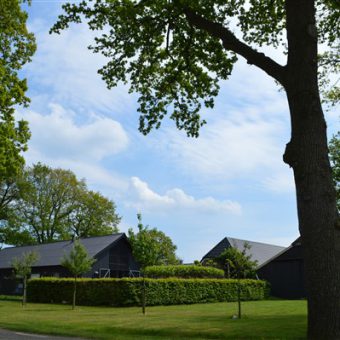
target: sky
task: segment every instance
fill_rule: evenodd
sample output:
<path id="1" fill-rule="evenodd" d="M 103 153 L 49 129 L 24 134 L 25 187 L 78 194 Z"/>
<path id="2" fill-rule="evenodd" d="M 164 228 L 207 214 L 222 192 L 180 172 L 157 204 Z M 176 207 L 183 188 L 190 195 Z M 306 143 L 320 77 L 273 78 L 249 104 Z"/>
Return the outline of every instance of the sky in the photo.
<path id="1" fill-rule="evenodd" d="M 188 138 L 184 132 L 178 131 L 172 121 L 165 120 L 160 129 L 143 136 L 138 131 L 137 94 L 129 94 L 127 86 L 121 85 L 109 91 L 96 71 L 108 61 L 104 57 L 92 53 L 87 48 L 93 41 L 95 34 L 82 25 L 74 25 L 60 35 L 50 35 L 48 31 L 61 11 L 61 2 L 35 0 L 29 10 L 29 29 L 35 33 L 38 47 L 31 63 L 24 67 L 23 76 L 27 77 L 31 102 L 29 109 L 19 108 L 16 117 L 28 120 L 32 136 L 25 157 L 28 166 L 38 162 L 74 171 L 79 178 L 85 178 L 90 189 L 99 191 L 116 203 L 118 213 L 122 218 L 119 228 L 124 233 L 131 227 L 136 229 L 138 212 L 142 213 L 143 223 L 157 228 L 170 236 L 178 248 L 177 254 L 185 263 L 200 259 L 214 246 L 226 236 L 248 240 L 287 246 L 298 237 L 298 227 L 294 184 L 292 171 L 281 159 L 290 135 L 289 112 L 284 92 L 264 73 L 240 59 L 236 65 L 230 79 L 221 83 L 220 93 L 216 100 L 214 109 L 202 109 L 202 116 L 208 123 L 201 129 L 200 137 L 196 139 Z M 326 112 L 329 137 L 339 129 L 339 112 L 333 111 Z M 265 51 L 279 62 L 284 63 L 284 57 L 277 51 L 268 49 Z"/>

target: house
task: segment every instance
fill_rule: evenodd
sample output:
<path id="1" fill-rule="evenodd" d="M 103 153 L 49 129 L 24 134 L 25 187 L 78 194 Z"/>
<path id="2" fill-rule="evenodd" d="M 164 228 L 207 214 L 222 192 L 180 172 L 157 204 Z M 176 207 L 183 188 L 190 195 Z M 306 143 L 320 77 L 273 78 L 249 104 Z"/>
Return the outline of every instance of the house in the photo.
<path id="1" fill-rule="evenodd" d="M 12 294 L 17 292 L 18 288 L 15 280 L 12 265 L 13 258 L 19 258 L 25 253 L 34 251 L 39 255 L 39 259 L 32 267 L 32 277 L 67 277 L 71 276 L 67 269 L 61 266 L 60 262 L 63 256 L 69 254 L 75 242 L 71 241 L 58 241 L 53 243 L 49 243 L 29 246 L 13 247 L 5 248 L 0 251 L 0 294 Z M 122 277 L 139 275 L 139 267 L 132 255 L 132 250 L 128 240 L 124 232 L 110 235 L 85 238 L 80 239 L 81 244 L 85 247 L 89 255 L 97 261 L 92 266 L 91 270 L 82 277 Z"/>
<path id="2" fill-rule="evenodd" d="M 306 291 L 304 281 L 303 249 L 299 238 L 288 247 L 271 258 L 267 261 L 261 264 L 258 268 L 257 273 L 260 279 L 263 279 L 269 282 L 271 286 L 271 294 L 276 297 L 293 299 L 304 298 L 306 297 Z"/>
<path id="3" fill-rule="evenodd" d="M 246 254 L 251 256 L 251 260 L 256 260 L 258 266 L 260 266 L 271 258 L 285 249 L 284 247 L 263 243 L 244 240 L 229 237 L 225 237 L 202 258 L 201 263 L 204 264 L 208 260 L 212 260 L 220 256 L 223 251 L 227 248 L 232 247 L 236 248 L 241 251 L 245 250 L 244 249 L 244 245 L 247 244 L 251 247 L 246 250 Z"/>

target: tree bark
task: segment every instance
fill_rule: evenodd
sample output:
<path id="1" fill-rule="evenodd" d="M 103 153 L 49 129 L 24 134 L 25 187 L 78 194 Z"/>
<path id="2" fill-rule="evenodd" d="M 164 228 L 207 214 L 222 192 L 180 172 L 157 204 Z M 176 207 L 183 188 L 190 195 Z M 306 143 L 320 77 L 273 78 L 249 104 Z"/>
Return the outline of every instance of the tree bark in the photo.
<path id="1" fill-rule="evenodd" d="M 77 278 L 75 275 L 74 279 L 73 296 L 72 304 L 72 308 L 73 310 L 75 309 L 76 301 L 76 288 L 77 282 Z"/>
<path id="2" fill-rule="evenodd" d="M 285 87 L 290 109 L 292 129 L 291 140 L 287 145 L 283 160 L 293 168 L 296 188 L 299 227 L 304 253 L 305 280 L 308 298 L 308 339 L 340 339 L 340 230 L 336 227 L 338 222 L 338 214 L 336 206 L 336 197 L 328 155 L 326 126 L 320 101 L 317 76 L 317 35 L 315 23 L 315 15 L 314 0 L 286 0 L 287 15 L 288 59 Z"/>
<path id="3" fill-rule="evenodd" d="M 22 307 L 26 306 L 27 296 L 27 276 L 25 275 L 23 279 L 23 292 Z"/>

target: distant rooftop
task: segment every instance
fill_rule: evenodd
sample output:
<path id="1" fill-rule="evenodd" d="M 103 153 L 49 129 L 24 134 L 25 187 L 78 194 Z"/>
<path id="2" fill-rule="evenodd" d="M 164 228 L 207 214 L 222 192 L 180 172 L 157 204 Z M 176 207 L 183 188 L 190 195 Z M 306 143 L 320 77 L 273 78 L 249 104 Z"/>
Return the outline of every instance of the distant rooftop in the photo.
<path id="1" fill-rule="evenodd" d="M 60 265 L 60 261 L 64 254 L 68 255 L 75 243 L 71 240 L 67 241 L 60 241 L 36 245 L 15 247 L 10 247 L 0 250 L 0 268 L 11 268 L 13 259 L 16 257 L 20 257 L 25 253 L 35 251 L 39 256 L 39 260 L 35 263 L 33 267 L 48 266 L 55 266 Z M 107 247 L 126 235 L 124 233 L 119 233 L 110 235 L 84 238 L 78 239 L 86 249 L 90 257 L 94 257 Z"/>
<path id="2" fill-rule="evenodd" d="M 212 259 L 216 258 L 227 248 L 232 247 L 236 248 L 241 251 L 243 251 L 245 243 L 249 244 L 250 248 L 246 250 L 246 255 L 251 255 L 251 259 L 257 261 L 258 266 L 259 266 L 280 252 L 285 249 L 285 247 L 279 246 L 263 243 L 245 240 L 238 239 L 229 237 L 225 237 L 214 247 L 205 255 L 203 256 L 202 260 L 207 259 Z"/>

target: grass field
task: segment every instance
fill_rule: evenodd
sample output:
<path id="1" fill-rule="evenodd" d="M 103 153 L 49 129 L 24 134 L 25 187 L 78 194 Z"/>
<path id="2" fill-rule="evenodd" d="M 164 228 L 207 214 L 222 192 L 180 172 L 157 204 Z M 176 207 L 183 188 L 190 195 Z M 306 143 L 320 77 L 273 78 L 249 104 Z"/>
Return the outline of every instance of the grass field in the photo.
<path id="1" fill-rule="evenodd" d="M 266 300 L 266 301 L 242 302 L 243 312 L 243 319 L 232 319 L 232 315 L 237 313 L 237 303 L 222 303 L 152 307 L 147 308 L 147 314 L 143 316 L 140 308 L 77 307 L 73 312 L 69 306 L 61 305 L 37 304 L 29 304 L 23 309 L 19 301 L 0 301 L 0 328 L 4 328 L 28 332 L 60 335 L 77 336 L 92 339 L 294 339 L 305 338 L 306 330 L 306 301 L 299 301 Z"/>

